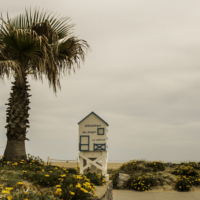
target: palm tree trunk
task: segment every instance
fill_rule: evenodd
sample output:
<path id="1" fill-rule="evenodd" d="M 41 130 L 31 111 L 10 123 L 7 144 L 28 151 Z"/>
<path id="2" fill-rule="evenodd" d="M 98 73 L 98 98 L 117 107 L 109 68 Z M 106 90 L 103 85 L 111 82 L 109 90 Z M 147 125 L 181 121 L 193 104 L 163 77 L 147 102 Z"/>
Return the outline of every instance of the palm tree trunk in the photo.
<path id="1" fill-rule="evenodd" d="M 16 76 L 14 82 L 11 83 L 15 85 L 10 89 L 14 91 L 10 94 L 10 98 L 8 99 L 9 103 L 4 105 L 9 105 L 6 112 L 7 112 L 7 121 L 6 119 L 7 125 L 4 127 L 7 128 L 7 143 L 6 148 L 4 154 L 4 161 L 11 161 L 18 162 L 22 160 L 28 161 L 27 160 L 25 146 L 25 140 L 29 140 L 26 136 L 26 128 L 31 126 L 27 125 L 29 123 L 28 118 L 29 117 L 28 110 L 30 109 L 28 106 L 29 102 L 28 97 L 32 95 L 28 95 L 28 91 L 30 86 L 26 85 L 27 81 L 26 80 L 26 73 L 23 79 L 24 83 L 24 85 L 20 85 L 19 82 L 19 77 Z"/>
<path id="2" fill-rule="evenodd" d="M 23 160 L 27 160 L 25 146 L 25 141 L 21 140 L 7 140 L 7 143 L 6 148 L 4 154 L 4 155 L 6 159 L 4 160 L 9 161 L 18 162 L 22 160 L 23 158 Z"/>

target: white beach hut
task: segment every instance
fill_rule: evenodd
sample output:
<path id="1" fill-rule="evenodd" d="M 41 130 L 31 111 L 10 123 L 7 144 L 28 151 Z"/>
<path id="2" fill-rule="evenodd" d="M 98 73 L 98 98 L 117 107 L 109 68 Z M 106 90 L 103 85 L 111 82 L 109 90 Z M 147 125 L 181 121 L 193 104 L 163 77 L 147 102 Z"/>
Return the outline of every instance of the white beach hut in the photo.
<path id="1" fill-rule="evenodd" d="M 80 154 L 79 152 L 80 166 L 80 173 L 84 173 L 87 168 L 89 167 L 91 168 L 91 172 L 97 171 L 97 167 L 98 168 L 102 171 L 102 174 L 106 175 L 106 178 L 108 181 L 109 177 L 107 174 L 107 171 L 108 145 L 107 143 L 108 139 L 107 135 L 108 131 L 107 127 L 109 126 L 107 122 L 106 122 L 95 113 L 93 111 L 78 123 L 79 127 L 79 148 Z M 97 162 L 101 160 L 102 160 L 102 164 L 101 164 Z"/>

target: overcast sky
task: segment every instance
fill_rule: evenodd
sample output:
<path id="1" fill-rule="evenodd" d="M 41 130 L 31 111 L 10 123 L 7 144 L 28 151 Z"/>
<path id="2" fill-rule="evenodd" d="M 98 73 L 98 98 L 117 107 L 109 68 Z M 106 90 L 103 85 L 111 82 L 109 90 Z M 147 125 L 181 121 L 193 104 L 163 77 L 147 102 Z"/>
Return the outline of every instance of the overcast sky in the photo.
<path id="1" fill-rule="evenodd" d="M 53 92 L 53 87 L 49 88 L 48 80 L 44 77 L 43 82 L 33 80 L 30 74 L 28 78 L 31 91 L 29 116 L 30 126 L 26 137 L 31 140 L 26 142 L 26 153 L 40 157 L 46 162 L 48 156 L 55 159 L 76 159 L 79 153 L 78 146 L 78 122 L 93 111 L 109 124 L 108 131 L 108 162 L 123 162 L 134 159 L 145 159 L 149 161 L 161 160 L 165 162 L 196 161 L 200 162 L 199 154 L 200 150 L 200 30 L 200 0 L 194 0 L 94 0 L 58 0 L 54 1 L 40 0 L 1 0 L 0 12 L 5 16 L 8 10 L 10 18 L 22 13 L 28 8 L 36 6 L 50 10 L 63 16 L 72 17 L 71 23 L 75 23 L 74 35 L 87 41 L 92 50 L 87 55 L 85 63 L 81 63 L 81 68 L 60 79 L 61 87 L 56 96 Z M 11 90 L 11 81 L 5 77 L 4 82 L 0 81 L 0 148 L 0 154 L 3 155 L 7 142 L 5 125 L 6 125 L 6 107 Z"/>

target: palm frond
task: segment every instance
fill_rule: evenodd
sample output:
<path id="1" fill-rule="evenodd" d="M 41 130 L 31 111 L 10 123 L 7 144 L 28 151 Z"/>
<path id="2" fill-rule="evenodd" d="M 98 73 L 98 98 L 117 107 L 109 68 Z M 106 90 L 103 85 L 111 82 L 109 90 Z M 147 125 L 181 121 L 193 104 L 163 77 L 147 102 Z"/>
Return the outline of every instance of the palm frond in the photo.
<path id="1" fill-rule="evenodd" d="M 45 21 L 49 21 L 50 23 L 50 28 L 51 26 L 52 30 L 57 31 L 57 36 L 58 34 L 59 39 L 63 39 L 64 37 L 69 36 L 72 34 L 72 29 L 74 26 L 74 24 L 68 24 L 70 20 L 71 21 L 70 17 L 63 17 L 59 19 L 59 14 L 57 17 L 55 13 L 52 17 L 52 12 L 48 11 L 48 10 L 44 12 L 44 8 L 40 13 L 40 9 L 35 8 L 32 15 L 31 9 L 31 7 L 29 13 L 27 9 L 25 9 L 25 14 L 20 14 L 20 15 L 13 18 L 12 19 L 10 22 L 10 26 L 16 28 L 14 29 L 23 28 L 29 29 L 33 24 L 40 24 Z"/>
<path id="2" fill-rule="evenodd" d="M 4 77 L 6 74 L 8 79 L 15 75 L 16 72 L 20 74 L 21 74 L 20 69 L 20 63 L 17 61 L 9 60 L 5 59 L 1 54 L 0 57 L 0 79 L 4 80 Z"/>
<path id="3" fill-rule="evenodd" d="M 84 40 L 77 39 L 76 37 L 72 37 L 62 41 L 59 45 L 59 48 L 57 56 L 56 54 L 55 57 L 57 62 L 59 74 L 60 74 L 63 69 L 63 74 L 64 72 L 64 68 L 68 74 L 73 66 L 74 73 L 75 71 L 75 67 L 79 68 L 80 66 L 80 60 L 82 60 L 84 62 L 87 50 L 90 50 L 90 47 L 86 41 Z"/>
<path id="4" fill-rule="evenodd" d="M 36 81 L 38 77 L 41 81 L 44 74 L 47 78 L 50 86 L 53 85 L 53 90 L 56 95 L 56 84 L 61 90 L 60 81 L 59 82 L 62 70 L 66 69 L 67 72 L 70 72 L 71 68 L 75 71 L 75 66 L 80 67 L 80 59 L 84 62 L 86 51 L 90 48 L 88 44 L 85 40 L 81 40 L 71 35 L 74 24 L 68 24 L 70 17 L 60 17 L 56 14 L 52 14 L 52 12 L 37 9 L 31 10 L 31 7 L 29 12 L 25 8 L 25 13 L 17 16 L 11 19 L 8 18 L 7 23 L 1 17 L 2 23 L 0 26 L 0 74 L 1 78 L 5 74 L 9 75 L 8 68 L 12 71 L 14 75 L 18 76 L 22 80 L 25 75 L 31 73 L 34 77 Z M 22 84 L 21 80 L 20 84 Z"/>
<path id="5" fill-rule="evenodd" d="M 45 38 L 42 36 L 38 36 L 36 32 L 24 29 L 16 29 L 10 33 L 3 27 L 2 26 L 0 31 L 1 41 L 4 45 L 4 49 L 8 48 L 12 48 L 14 54 L 16 54 L 16 56 L 20 56 L 20 54 L 22 54 L 31 58 L 33 58 L 39 56 L 41 49 L 41 43 L 45 41 Z"/>

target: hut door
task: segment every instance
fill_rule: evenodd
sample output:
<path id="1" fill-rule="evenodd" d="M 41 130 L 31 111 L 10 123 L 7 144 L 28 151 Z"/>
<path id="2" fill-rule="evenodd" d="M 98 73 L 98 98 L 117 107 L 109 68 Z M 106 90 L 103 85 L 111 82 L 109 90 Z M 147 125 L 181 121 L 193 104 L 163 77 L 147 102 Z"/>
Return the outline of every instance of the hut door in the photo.
<path id="1" fill-rule="evenodd" d="M 82 151 L 89 151 L 89 136 L 80 136 L 80 142 L 79 146 L 80 144 L 79 150 Z"/>

